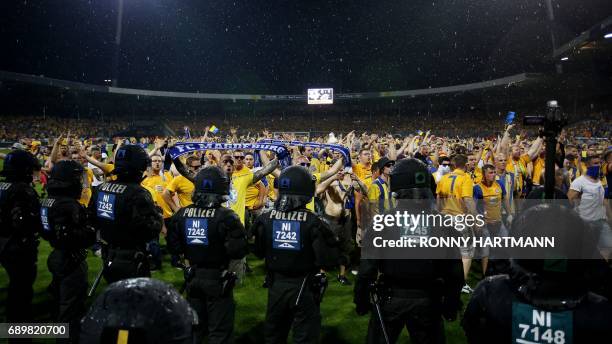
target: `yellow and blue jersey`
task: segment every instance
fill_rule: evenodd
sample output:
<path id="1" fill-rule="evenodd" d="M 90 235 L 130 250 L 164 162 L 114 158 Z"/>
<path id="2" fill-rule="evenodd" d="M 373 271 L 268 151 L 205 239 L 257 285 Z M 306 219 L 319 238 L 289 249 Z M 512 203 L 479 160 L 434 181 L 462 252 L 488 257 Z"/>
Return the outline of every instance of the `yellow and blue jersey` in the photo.
<path id="1" fill-rule="evenodd" d="M 506 195 L 506 191 L 502 180 L 496 180 L 491 186 L 487 186 L 482 182 L 474 186 L 473 192 L 477 210 L 479 214 L 483 214 L 485 218 L 485 223 L 495 223 L 501 221 L 501 213 L 502 201 Z"/>
<path id="2" fill-rule="evenodd" d="M 392 201 L 390 189 L 386 182 L 381 178 L 379 177 L 372 182 L 368 189 L 368 198 L 370 202 L 377 204 L 376 208 L 377 213 L 381 214 L 388 210 L 392 207 L 391 199 Z"/>

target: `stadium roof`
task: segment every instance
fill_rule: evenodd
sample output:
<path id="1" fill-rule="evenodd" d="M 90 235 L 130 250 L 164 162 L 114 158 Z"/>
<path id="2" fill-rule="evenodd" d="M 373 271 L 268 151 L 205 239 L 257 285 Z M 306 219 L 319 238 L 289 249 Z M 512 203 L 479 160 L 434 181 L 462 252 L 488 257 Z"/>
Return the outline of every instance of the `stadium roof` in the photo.
<path id="1" fill-rule="evenodd" d="M 244 100 L 267 101 L 295 101 L 306 102 L 306 94 L 283 95 L 237 94 L 203 93 L 180 92 L 122 88 L 82 83 L 39 76 L 5 71 L 0 71 L 0 80 L 5 81 L 38 85 L 67 90 L 77 90 L 101 93 L 157 97 L 221 100 Z M 448 93 L 457 93 L 497 87 L 506 87 L 536 80 L 541 76 L 537 74 L 532 74 L 523 73 L 496 79 L 466 84 L 424 89 L 360 93 L 342 93 L 334 95 L 334 100 L 347 100 L 356 99 L 412 97 L 428 95 L 436 95 Z"/>
<path id="2" fill-rule="evenodd" d="M 612 16 L 584 31 L 579 35 L 570 41 L 564 44 L 560 47 L 554 50 L 552 57 L 556 60 L 565 58 L 569 59 L 571 55 L 575 58 L 580 56 L 584 52 L 588 51 L 609 56 L 612 51 L 612 37 L 607 36 L 612 33 Z"/>

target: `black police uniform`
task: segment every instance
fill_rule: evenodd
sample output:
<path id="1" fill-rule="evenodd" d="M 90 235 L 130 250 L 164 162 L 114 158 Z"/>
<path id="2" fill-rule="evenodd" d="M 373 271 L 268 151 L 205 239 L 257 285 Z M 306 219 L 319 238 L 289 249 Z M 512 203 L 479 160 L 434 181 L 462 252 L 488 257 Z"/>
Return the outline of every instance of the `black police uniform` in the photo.
<path id="1" fill-rule="evenodd" d="M 404 327 L 409 331 L 412 343 L 445 343 L 443 317 L 449 320 L 454 320 L 461 306 L 460 291 L 464 283 L 462 266 L 458 249 L 427 250 L 416 248 L 384 248 L 378 251 L 370 251 L 375 233 L 371 228 L 364 234 L 362 258 L 355 286 L 354 300 L 358 314 L 363 315 L 372 310 L 368 328 L 367 343 L 386 343 L 385 333 L 386 331 L 390 343 L 395 343 Z M 430 175 L 425 164 L 416 159 L 402 159 L 397 162 L 391 174 L 391 190 L 396 193 L 397 208 L 385 214 L 406 211 L 411 214 L 437 214 L 430 207 L 433 197 L 429 188 Z M 419 226 L 414 233 L 402 232 L 403 228 L 386 228 L 380 233 L 385 240 L 397 240 L 407 236 L 416 239 L 423 237 L 455 235 L 452 228 L 429 226 Z M 372 304 L 372 293 L 375 293 L 380 310 L 380 314 Z M 385 332 L 382 329 L 380 316 L 385 327 Z"/>
<path id="2" fill-rule="evenodd" d="M 0 185 L 0 262 L 5 269 L 9 278 L 8 293 L 6 300 L 6 322 L 29 322 L 33 320 L 31 306 L 33 294 L 33 284 L 35 280 L 37 271 L 37 253 L 38 243 L 37 236 L 42 228 L 40 214 L 40 204 L 36 193 L 31 184 L 34 169 L 39 168 L 38 161 L 28 152 L 21 150 L 15 150 L 6 156 L 2 173 L 5 179 Z"/>
<path id="3" fill-rule="evenodd" d="M 279 198 L 275 205 L 275 209 L 262 214 L 253 225 L 255 237 L 255 253 L 259 258 L 264 258 L 267 271 L 268 299 L 264 334 L 266 343 L 285 343 L 290 329 L 293 329 L 293 343 L 314 343 L 319 341 L 321 323 L 320 306 L 320 285 L 315 277 L 322 267 L 332 267 L 336 265 L 338 257 L 337 240 L 328 226 L 313 213 L 304 207 L 314 194 L 314 181 L 311 174 L 304 167 L 294 166 L 284 170 L 279 177 Z"/>
<path id="4" fill-rule="evenodd" d="M 158 343 L 195 344 L 195 328 L 198 323 L 197 314 L 173 287 L 161 281 L 148 278 L 132 278 L 113 283 L 97 298 L 83 319 L 81 325 L 80 342 L 93 344 L 100 343 Z"/>
<path id="5" fill-rule="evenodd" d="M 207 167 L 199 172 L 194 181 L 195 187 L 193 198 L 194 204 L 181 209 L 170 218 L 167 238 L 168 248 L 171 253 L 184 255 L 189 265 L 185 270 L 187 299 L 193 308 L 197 311 L 199 319 L 198 336 L 199 342 L 207 330 L 209 343 L 230 343 L 234 325 L 235 305 L 232 288 L 235 281 L 235 275 L 227 270 L 231 259 L 242 259 L 247 253 L 247 241 L 245 229 L 236 213 L 231 209 L 222 207 L 223 195 L 229 194 L 229 179 L 219 167 Z"/>
<path id="6" fill-rule="evenodd" d="M 469 343 L 518 343 L 517 338 L 525 343 L 602 343 L 612 338 L 612 303 L 602 296 L 592 293 L 584 293 L 569 303 L 565 300 L 561 300 L 556 304 L 538 305 L 523 296 L 519 291 L 521 284 L 507 275 L 489 276 L 479 284 L 475 290 L 465 312 L 462 324 Z"/>
<path id="7" fill-rule="evenodd" d="M 139 145 L 127 145 L 122 147 L 117 151 L 114 172 L 117 176 L 117 181 L 103 183 L 94 189 L 88 209 L 95 229 L 100 231 L 100 238 L 107 243 L 103 253 L 104 267 L 103 274 L 108 283 L 131 277 L 145 277 L 150 276 L 149 265 L 146 252 L 146 243 L 157 237 L 161 231 L 163 219 L 158 207 L 156 207 L 150 192 L 140 185 L 143 173 L 149 163 L 148 155 Z"/>
<path id="8" fill-rule="evenodd" d="M 55 297 L 57 306 L 55 318 L 57 322 L 70 324 L 70 335 L 72 339 L 78 338 L 78 328 L 80 319 L 84 312 L 88 281 L 88 268 L 86 260 L 87 250 L 95 241 L 95 230 L 87 223 L 87 214 L 85 208 L 77 201 L 81 195 L 82 185 L 83 168 L 75 161 L 60 161 L 54 165 L 47 187 L 50 196 L 41 201 L 41 220 L 43 227 L 41 235 L 47 240 L 54 249 L 48 257 L 47 264 L 53 278 L 50 288 Z"/>
<path id="9" fill-rule="evenodd" d="M 591 280 L 593 271 L 599 270 L 600 259 L 512 259 L 510 274 L 489 277 L 479 283 L 474 292 L 466 309 L 462 324 L 469 343 L 607 343 L 612 336 L 612 303 L 606 298 L 589 291 L 598 281 Z M 583 247 L 582 252 L 597 252 L 597 237 L 593 236 L 589 242 L 590 233 L 587 226 L 575 212 L 566 207 L 555 204 L 540 204 L 527 209 L 514 220 L 511 231 L 516 237 L 558 234 L 555 238 L 557 251 L 547 250 L 548 255 L 554 257 L 573 257 L 576 247 Z"/>

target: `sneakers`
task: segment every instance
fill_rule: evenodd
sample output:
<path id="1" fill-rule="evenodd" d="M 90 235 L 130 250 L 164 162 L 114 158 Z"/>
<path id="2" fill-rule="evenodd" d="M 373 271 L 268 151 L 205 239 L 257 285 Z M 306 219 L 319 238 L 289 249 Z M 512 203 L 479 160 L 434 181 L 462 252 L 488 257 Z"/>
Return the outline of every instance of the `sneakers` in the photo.
<path id="1" fill-rule="evenodd" d="M 474 291 L 473 290 L 468 284 L 465 284 L 462 289 L 461 292 L 466 294 L 470 294 Z"/>
<path id="2" fill-rule="evenodd" d="M 358 274 L 358 270 L 351 270 L 351 274 L 355 276 L 359 275 Z"/>
<path id="3" fill-rule="evenodd" d="M 347 278 L 347 277 L 342 275 L 338 275 L 337 278 L 338 282 L 343 285 L 351 285 L 351 283 Z"/>
<path id="4" fill-rule="evenodd" d="M 100 257 L 102 256 L 102 252 L 101 249 L 95 249 L 97 250 L 93 250 L 95 251 L 93 252 L 95 256 Z"/>

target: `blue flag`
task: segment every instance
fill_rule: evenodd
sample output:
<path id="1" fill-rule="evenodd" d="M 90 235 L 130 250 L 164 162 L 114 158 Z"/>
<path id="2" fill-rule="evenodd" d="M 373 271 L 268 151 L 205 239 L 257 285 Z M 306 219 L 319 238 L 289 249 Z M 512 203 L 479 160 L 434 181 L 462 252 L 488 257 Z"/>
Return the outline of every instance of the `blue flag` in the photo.
<path id="1" fill-rule="evenodd" d="M 512 111 L 509 111 L 506 117 L 506 124 L 508 124 L 508 125 L 512 123 L 515 117 L 516 113 Z"/>

